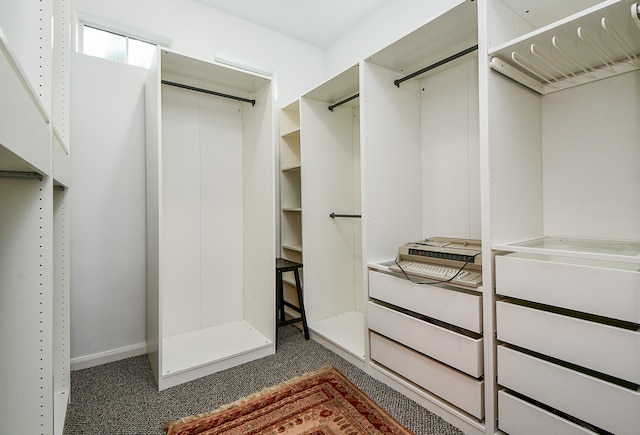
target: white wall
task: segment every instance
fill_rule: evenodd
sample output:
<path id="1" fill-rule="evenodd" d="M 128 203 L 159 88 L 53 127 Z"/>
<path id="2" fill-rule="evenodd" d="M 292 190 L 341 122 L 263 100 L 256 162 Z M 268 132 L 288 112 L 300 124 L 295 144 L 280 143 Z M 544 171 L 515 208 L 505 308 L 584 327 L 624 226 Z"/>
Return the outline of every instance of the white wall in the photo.
<path id="1" fill-rule="evenodd" d="M 74 8 L 82 18 L 94 19 L 102 24 L 111 25 L 134 34 L 156 36 L 169 41 L 169 48 L 186 55 L 209 61 L 218 58 L 274 75 L 280 85 L 275 97 L 281 106 L 289 103 L 305 90 L 320 82 L 325 75 L 323 50 L 217 10 L 193 0 L 74 0 Z"/>
<path id="2" fill-rule="evenodd" d="M 144 353 L 145 333 L 145 252 L 146 248 L 145 227 L 145 134 L 143 85 L 147 70 L 110 61 L 73 53 L 72 58 L 71 186 L 71 359 L 76 366 L 88 356 L 107 358 L 103 353 L 133 347 Z"/>

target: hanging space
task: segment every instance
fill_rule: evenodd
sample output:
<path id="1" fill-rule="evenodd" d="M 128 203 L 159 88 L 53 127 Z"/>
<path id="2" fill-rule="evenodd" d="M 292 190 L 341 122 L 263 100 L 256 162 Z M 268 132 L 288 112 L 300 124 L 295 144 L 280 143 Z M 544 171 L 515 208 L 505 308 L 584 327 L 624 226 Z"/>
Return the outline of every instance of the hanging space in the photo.
<path id="1" fill-rule="evenodd" d="M 271 83 L 268 78 L 227 67 L 209 63 L 162 49 L 158 53 L 156 66 L 151 68 L 146 87 L 147 119 L 147 214 L 148 224 L 147 339 L 151 364 L 160 390 L 274 353 L 275 328 L 274 247 L 274 186 L 272 98 Z"/>
<path id="2" fill-rule="evenodd" d="M 305 306 L 308 322 L 313 338 L 329 347 L 358 366 L 364 367 L 365 354 L 364 337 L 364 296 L 362 282 L 361 211 L 359 69 L 356 65 L 320 85 L 302 96 L 300 100 L 300 138 L 302 169 L 301 173 L 302 197 L 302 232 L 304 243 L 304 290 Z"/>
<path id="3" fill-rule="evenodd" d="M 393 268 L 400 247 L 407 243 L 437 237 L 466 241 L 474 253 L 480 252 L 481 228 L 480 197 L 479 104 L 477 2 L 461 1 L 451 8 L 432 18 L 421 27 L 365 60 L 361 76 L 362 108 L 363 192 L 364 243 L 368 268 L 367 333 L 371 374 L 407 395 L 468 433 L 494 433 L 485 427 L 485 379 L 492 378 L 484 363 L 483 286 L 477 283 L 463 286 L 446 278 L 427 278 L 407 275 Z M 423 264 L 479 273 L 482 266 L 472 261 L 446 262 L 450 257 L 424 258 Z"/>
<path id="4" fill-rule="evenodd" d="M 640 314 L 640 138 L 640 11 L 635 1 L 585 1 L 578 6 L 537 3 L 523 10 L 517 1 L 491 0 L 489 9 L 488 118 L 491 228 L 491 244 L 495 250 L 498 402 L 499 430 L 510 433 L 638 433 L 640 424 Z"/>

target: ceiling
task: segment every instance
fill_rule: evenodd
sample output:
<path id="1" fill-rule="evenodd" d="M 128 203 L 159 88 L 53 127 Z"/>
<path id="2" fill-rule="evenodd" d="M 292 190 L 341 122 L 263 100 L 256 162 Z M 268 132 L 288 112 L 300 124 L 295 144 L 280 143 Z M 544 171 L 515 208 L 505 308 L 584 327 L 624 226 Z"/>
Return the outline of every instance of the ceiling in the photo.
<path id="1" fill-rule="evenodd" d="M 352 27 L 373 13 L 378 9 L 395 0 L 196 0 L 202 3 L 217 9 L 318 47 L 325 48 L 347 32 Z"/>

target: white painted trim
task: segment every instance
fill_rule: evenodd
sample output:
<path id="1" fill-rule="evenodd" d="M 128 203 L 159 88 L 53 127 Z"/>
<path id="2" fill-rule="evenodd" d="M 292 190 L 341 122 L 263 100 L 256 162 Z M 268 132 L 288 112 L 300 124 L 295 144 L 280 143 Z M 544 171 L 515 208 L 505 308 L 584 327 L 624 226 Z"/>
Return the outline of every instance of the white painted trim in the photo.
<path id="1" fill-rule="evenodd" d="M 147 354 L 147 347 L 145 342 L 120 348 L 84 356 L 73 358 L 70 360 L 71 370 L 74 371 L 92 367 L 120 360 L 127 358 Z"/>

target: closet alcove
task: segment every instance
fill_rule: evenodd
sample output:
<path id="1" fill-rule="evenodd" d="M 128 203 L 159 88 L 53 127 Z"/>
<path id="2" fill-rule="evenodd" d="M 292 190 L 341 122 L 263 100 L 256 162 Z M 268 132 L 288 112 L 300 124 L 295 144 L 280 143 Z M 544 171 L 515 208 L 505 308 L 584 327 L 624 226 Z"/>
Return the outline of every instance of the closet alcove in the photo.
<path id="1" fill-rule="evenodd" d="M 485 361 L 493 354 L 485 322 L 484 303 L 492 301 L 491 288 L 482 286 L 464 290 L 445 284 L 419 284 L 389 270 L 401 245 L 431 237 L 450 237 L 477 241 L 482 239 L 479 135 L 478 20 L 477 1 L 462 1 L 432 18 L 419 28 L 365 59 L 361 67 L 362 109 L 363 226 L 367 289 L 366 331 L 370 374 L 397 389 L 468 433 L 492 432 L 493 394 L 491 375 L 494 369 Z"/>
<path id="2" fill-rule="evenodd" d="M 271 82 L 269 78 L 188 57 L 165 49 L 160 49 L 150 70 L 146 87 L 147 129 L 147 340 L 151 364 L 160 390 L 270 354 L 275 351 L 274 226 L 274 162 Z"/>
<path id="3" fill-rule="evenodd" d="M 300 113 L 300 136 L 302 211 L 302 226 L 305 306 L 308 324 L 314 338 L 363 369 L 365 358 L 364 313 L 364 295 L 362 277 L 361 184 L 360 153 L 360 133 L 359 66 L 355 65 L 303 94 L 299 101 Z"/>

